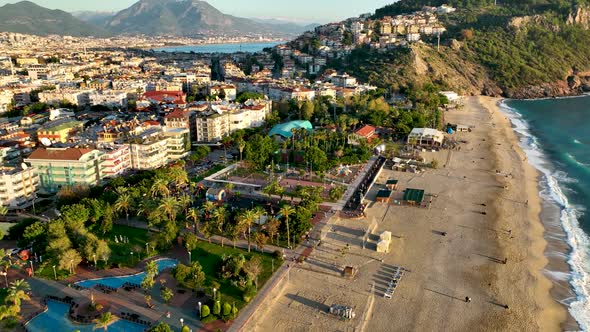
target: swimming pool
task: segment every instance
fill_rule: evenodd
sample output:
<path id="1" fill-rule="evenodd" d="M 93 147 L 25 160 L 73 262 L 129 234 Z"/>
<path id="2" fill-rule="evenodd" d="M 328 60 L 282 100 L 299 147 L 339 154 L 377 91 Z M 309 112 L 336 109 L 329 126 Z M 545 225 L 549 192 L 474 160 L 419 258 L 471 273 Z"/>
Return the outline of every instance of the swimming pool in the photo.
<path id="1" fill-rule="evenodd" d="M 113 277 L 109 277 L 103 278 L 86 280 L 75 283 L 77 285 L 84 288 L 91 288 L 98 284 L 99 284 L 114 288 L 118 288 L 122 287 L 126 283 L 130 283 L 139 285 L 147 273 L 143 272 L 137 274 L 133 275 Z M 170 259 L 167 258 L 163 259 L 155 260 L 158 268 L 158 273 L 165 269 L 175 267 L 179 262 L 175 259 Z"/>
<path id="2" fill-rule="evenodd" d="M 36 316 L 25 325 L 26 329 L 31 332 L 49 332 L 66 331 L 70 332 L 77 331 L 83 332 L 104 331 L 103 327 L 96 329 L 95 324 L 78 324 L 71 321 L 67 315 L 70 307 L 66 304 L 52 301 L 47 301 L 47 311 L 44 312 Z M 119 319 L 108 326 L 108 332 L 142 332 L 147 328 L 145 326 L 133 323 L 125 320 Z"/>

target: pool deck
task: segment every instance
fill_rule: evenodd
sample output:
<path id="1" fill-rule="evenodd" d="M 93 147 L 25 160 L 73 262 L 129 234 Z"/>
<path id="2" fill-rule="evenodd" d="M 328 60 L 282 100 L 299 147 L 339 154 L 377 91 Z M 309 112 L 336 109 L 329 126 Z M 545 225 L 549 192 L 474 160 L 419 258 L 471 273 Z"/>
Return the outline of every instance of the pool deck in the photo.
<path id="1" fill-rule="evenodd" d="M 135 313 L 148 320 L 155 322 L 163 321 L 180 329 L 180 318 L 183 318 L 185 325 L 189 325 L 195 331 L 202 327 L 193 310 L 185 308 L 174 307 L 161 303 L 161 301 L 158 290 L 154 289 L 152 292 L 153 302 L 156 305 L 151 309 L 146 307 L 143 292 L 139 291 L 122 291 L 105 294 L 99 291 L 92 291 L 95 301 L 108 304 L 112 313 L 119 316 L 122 311 L 126 312 Z M 86 289 L 78 290 L 54 281 L 34 278 L 26 280 L 30 283 L 34 296 L 27 306 L 23 306 L 23 317 L 30 319 L 44 309 L 41 300 L 48 295 L 54 295 L 62 297 L 69 296 L 73 298 L 76 303 L 82 304 L 90 302 L 90 290 Z M 183 300 L 181 294 L 175 294 L 172 303 L 174 305 L 181 305 L 189 299 L 190 293 Z M 171 318 L 167 319 L 164 315 L 166 311 L 171 311 Z"/>

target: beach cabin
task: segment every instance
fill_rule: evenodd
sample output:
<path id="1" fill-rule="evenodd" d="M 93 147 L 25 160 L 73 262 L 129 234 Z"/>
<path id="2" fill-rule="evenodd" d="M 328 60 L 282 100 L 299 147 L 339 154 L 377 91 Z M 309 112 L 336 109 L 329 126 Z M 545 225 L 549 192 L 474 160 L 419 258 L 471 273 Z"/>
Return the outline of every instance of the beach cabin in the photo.
<path id="1" fill-rule="evenodd" d="M 430 128 L 413 128 L 408 137 L 407 143 L 411 145 L 428 146 L 442 146 L 444 139 L 444 133 L 438 130 Z"/>
<path id="2" fill-rule="evenodd" d="M 398 189 L 398 180 L 392 179 L 388 179 L 386 182 L 386 186 L 388 189 L 393 191 Z"/>
<path id="3" fill-rule="evenodd" d="M 389 251 L 391 241 L 382 240 L 378 242 L 377 245 L 376 251 L 379 253 L 388 253 Z"/>
<path id="4" fill-rule="evenodd" d="M 221 188 L 209 188 L 206 193 L 206 200 L 209 201 L 216 202 L 220 202 L 224 200 L 226 196 L 226 192 L 225 189 Z"/>
<path id="5" fill-rule="evenodd" d="M 403 196 L 402 201 L 410 205 L 419 205 L 423 203 L 425 191 L 424 190 L 414 189 L 406 189 Z"/>
<path id="6" fill-rule="evenodd" d="M 381 189 L 377 194 L 376 200 L 377 202 L 388 203 L 390 200 L 392 195 L 392 191 L 390 190 Z"/>

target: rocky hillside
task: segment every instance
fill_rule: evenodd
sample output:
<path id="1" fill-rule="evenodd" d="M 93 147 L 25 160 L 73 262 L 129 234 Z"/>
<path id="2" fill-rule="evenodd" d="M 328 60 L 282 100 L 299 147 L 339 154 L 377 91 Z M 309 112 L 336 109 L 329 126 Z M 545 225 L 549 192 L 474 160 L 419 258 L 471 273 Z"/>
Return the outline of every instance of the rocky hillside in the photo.
<path id="1" fill-rule="evenodd" d="M 530 98 L 572 95 L 590 90 L 590 9 L 584 0 L 541 0 L 499 1 L 496 7 L 493 0 L 402 0 L 376 11 L 375 19 L 419 10 L 425 5 L 437 5 L 448 3 L 458 7 L 455 13 L 438 17 L 448 30 L 442 37 L 440 51 L 435 46 L 436 41 L 431 39 L 421 43 L 415 43 L 388 51 L 373 51 L 366 47 L 359 47 L 343 60 L 329 63 L 333 68 L 345 70 L 367 82 L 389 89 L 400 89 L 415 84 L 432 83 L 443 89 L 451 89 L 470 94 L 479 94 L 517 98 Z"/>
<path id="2" fill-rule="evenodd" d="M 76 18 L 69 13 L 59 10 L 51 10 L 37 5 L 29 1 L 23 1 L 13 4 L 6 4 L 0 8 L 0 31 L 21 33 L 39 35 L 47 35 L 52 34 L 78 36 L 104 36 L 109 35 L 105 30 Z"/>
<path id="3" fill-rule="evenodd" d="M 200 34 L 244 34 L 251 33 L 262 34 L 266 33 L 279 34 L 288 34 L 304 32 L 304 27 L 292 24 L 270 24 L 224 14 L 205 1 L 195 0 L 141 0 L 130 7 L 119 12 L 106 22 L 105 28 L 115 33 L 130 34 L 163 35 L 169 35 L 188 36 Z"/>

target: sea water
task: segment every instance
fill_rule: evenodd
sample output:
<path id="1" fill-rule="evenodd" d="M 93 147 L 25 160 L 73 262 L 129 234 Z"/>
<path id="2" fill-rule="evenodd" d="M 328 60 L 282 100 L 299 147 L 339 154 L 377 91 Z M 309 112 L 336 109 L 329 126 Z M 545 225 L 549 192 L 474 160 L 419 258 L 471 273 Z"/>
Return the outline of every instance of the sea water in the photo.
<path id="1" fill-rule="evenodd" d="M 279 42 L 261 42 L 259 43 L 235 43 L 213 44 L 206 44 L 190 46 L 180 46 L 157 48 L 153 51 L 162 52 L 179 52 L 188 53 L 192 52 L 197 53 L 230 53 L 243 52 L 254 53 L 262 51 L 265 48 L 271 48 L 279 44 Z"/>
<path id="2" fill-rule="evenodd" d="M 590 236 L 590 142 L 590 96 L 572 98 L 532 100 L 507 100 L 502 103 L 502 109 L 511 121 L 521 140 L 521 146 L 527 154 L 527 159 L 541 174 L 540 181 L 541 197 L 545 202 L 556 207 L 554 219 L 559 221 L 565 235 L 564 237 L 570 248 L 566 253 L 552 252 L 548 254 L 558 256 L 563 255 L 570 268 L 569 273 L 554 271 L 548 274 L 556 280 L 567 280 L 575 293 L 575 297 L 561 302 L 567 305 L 571 314 L 584 331 L 590 331 Z M 549 215 L 544 218 L 554 218 Z"/>

